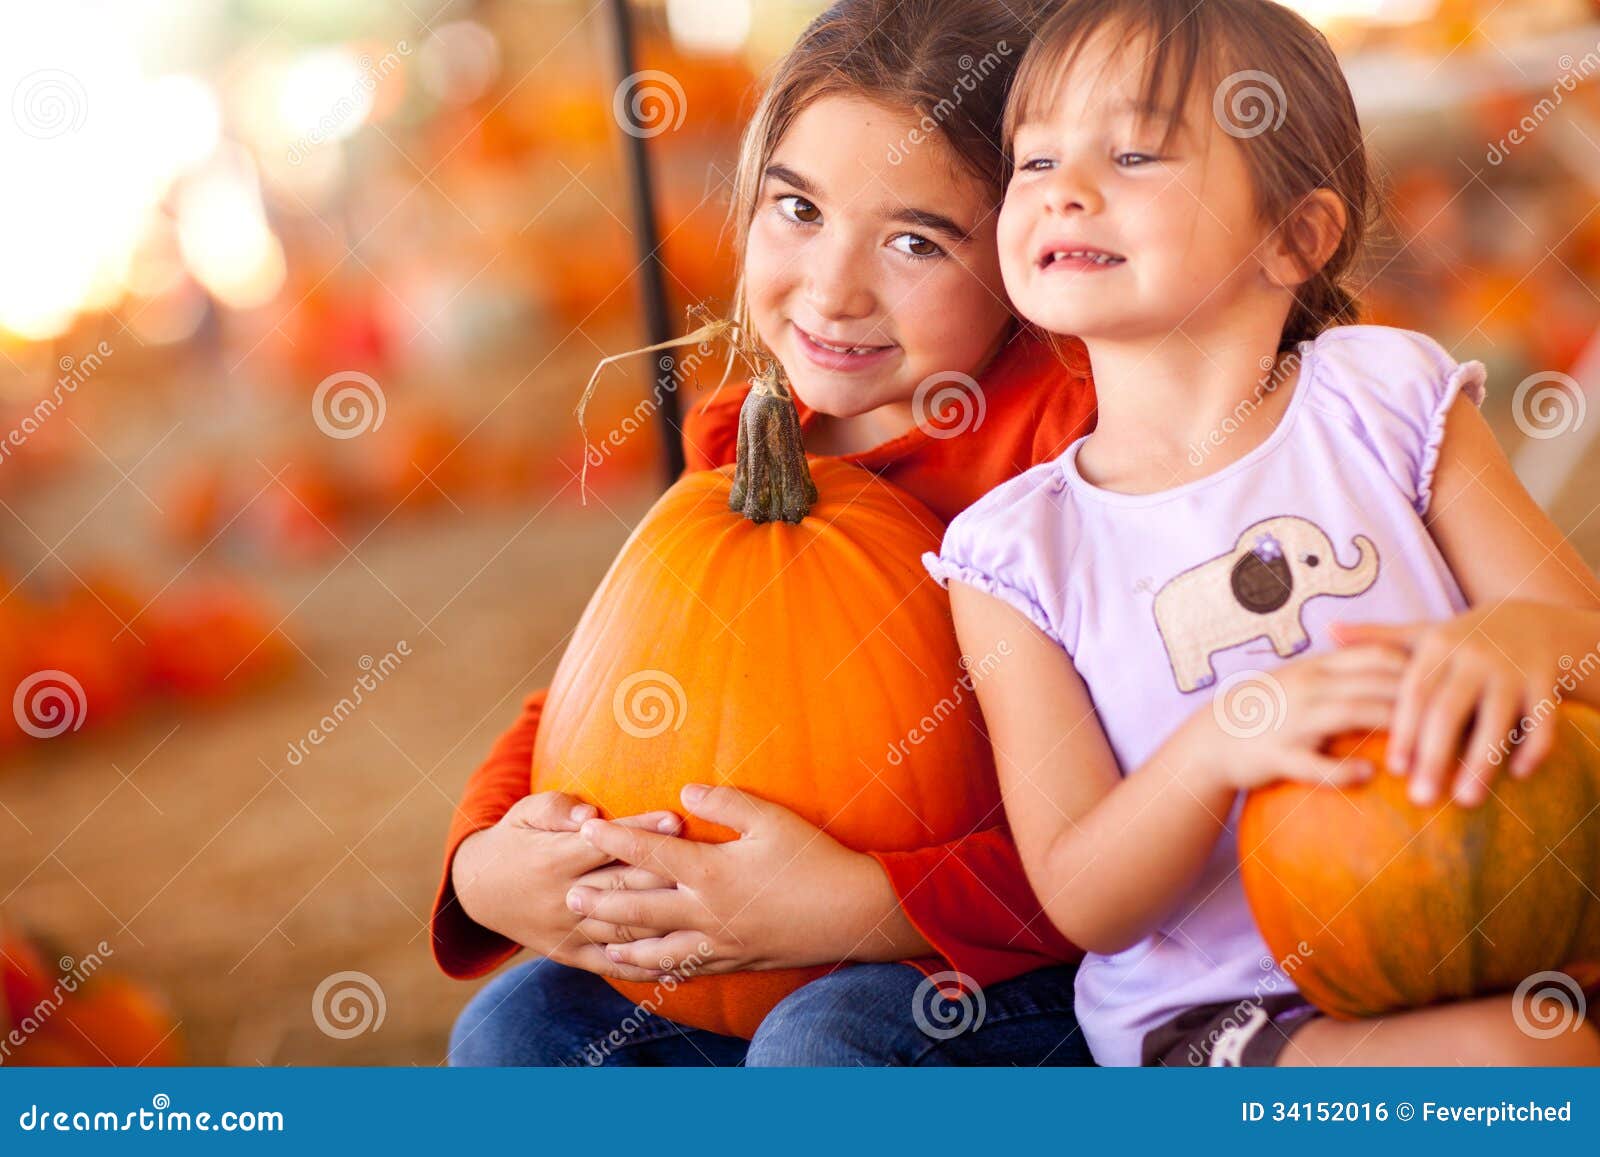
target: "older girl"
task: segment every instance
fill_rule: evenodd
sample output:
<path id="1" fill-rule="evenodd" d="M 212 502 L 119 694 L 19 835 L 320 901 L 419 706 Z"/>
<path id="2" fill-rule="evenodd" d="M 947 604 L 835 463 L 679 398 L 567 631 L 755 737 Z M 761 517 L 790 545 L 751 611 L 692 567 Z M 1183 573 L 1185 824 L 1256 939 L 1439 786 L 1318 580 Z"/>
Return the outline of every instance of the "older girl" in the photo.
<path id="1" fill-rule="evenodd" d="M 745 838 L 713 847 L 676 839 L 669 814 L 600 823 L 585 800 L 526 793 L 542 691 L 470 784 L 452 829 L 433 925 L 435 957 L 451 976 L 480 976 L 525 946 L 542 956 L 486 986 L 461 1017 L 451 1047 L 452 1062 L 532 1064 L 1081 1063 L 1086 1057 L 1071 1009 L 1075 948 L 1044 921 L 998 814 L 990 827 L 949 845 L 889 856 L 854 853 L 788 810 L 725 787 L 683 794 L 686 811 L 740 829 Z M 796 394 L 809 452 L 842 456 L 907 489 L 947 520 L 1000 481 L 1051 457 L 1090 425 L 1094 396 L 1081 372 L 1066 368 L 1047 339 L 1018 326 L 1003 293 L 994 232 L 1005 167 L 997 144 L 1006 88 L 1029 35 L 1027 7 L 995 0 L 846 0 L 819 17 L 781 64 L 743 140 L 733 215 L 743 273 L 736 317 L 781 361 Z M 688 1028 L 635 1010 L 600 978 L 651 979 L 679 944 L 707 942 L 695 972 L 860 961 L 795 993 L 771 1013 L 751 1043 Z M 732 462 L 741 390 L 731 390 L 691 415 L 683 430 L 691 470 Z M 960 972 L 970 992 L 972 1031 L 923 1033 L 913 999 L 933 1000 L 924 973 Z M 968 382 L 965 409 L 935 412 L 918 402 L 920 385 Z"/>

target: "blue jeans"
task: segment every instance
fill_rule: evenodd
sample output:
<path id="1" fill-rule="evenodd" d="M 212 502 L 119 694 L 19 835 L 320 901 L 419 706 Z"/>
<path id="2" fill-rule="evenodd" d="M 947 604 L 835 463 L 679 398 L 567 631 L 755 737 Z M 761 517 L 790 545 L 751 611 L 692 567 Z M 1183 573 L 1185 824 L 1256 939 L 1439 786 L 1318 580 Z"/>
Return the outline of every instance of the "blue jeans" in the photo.
<path id="1" fill-rule="evenodd" d="M 478 992 L 456 1020 L 447 1061 L 454 1066 L 687 1066 L 1086 1065 L 1093 1063 L 1073 1011 L 1075 966 L 1045 968 L 984 989 L 981 1002 L 940 998 L 917 969 L 897 963 L 855 965 L 818 979 L 789 995 L 768 1014 L 751 1042 L 694 1028 L 640 1010 L 598 976 L 542 959 L 535 959 L 499 975 Z"/>

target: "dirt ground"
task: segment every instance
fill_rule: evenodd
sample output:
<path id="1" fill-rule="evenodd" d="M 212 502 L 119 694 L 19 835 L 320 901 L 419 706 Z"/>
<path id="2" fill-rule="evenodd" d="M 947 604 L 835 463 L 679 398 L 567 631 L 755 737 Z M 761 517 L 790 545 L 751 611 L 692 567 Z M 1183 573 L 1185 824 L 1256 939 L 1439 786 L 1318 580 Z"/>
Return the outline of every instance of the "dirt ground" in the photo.
<path id="1" fill-rule="evenodd" d="M 473 987 L 440 975 L 430 959 L 425 931 L 450 811 L 468 774 L 517 713 L 523 692 L 547 682 L 585 601 L 651 496 L 643 491 L 623 503 L 613 494 L 584 508 L 565 498 L 542 509 L 444 518 L 380 533 L 330 573 L 318 566 L 272 581 L 281 606 L 298 606 L 287 629 L 325 676 L 303 660 L 293 679 L 223 708 L 145 718 L 123 728 L 51 742 L 34 760 L 0 770 L 0 911 L 79 957 L 104 939 L 114 952 L 110 962 L 155 982 L 175 1005 L 193 1061 L 208 1064 L 437 1064 L 451 1023 Z M 382 1025 L 346 1039 L 325 1034 L 313 1014 L 313 996 L 324 979 L 345 970 L 366 973 L 382 992 Z M 355 687 L 363 654 L 379 663 L 404 639 L 410 651 L 330 738 L 293 767 L 288 748 Z"/>

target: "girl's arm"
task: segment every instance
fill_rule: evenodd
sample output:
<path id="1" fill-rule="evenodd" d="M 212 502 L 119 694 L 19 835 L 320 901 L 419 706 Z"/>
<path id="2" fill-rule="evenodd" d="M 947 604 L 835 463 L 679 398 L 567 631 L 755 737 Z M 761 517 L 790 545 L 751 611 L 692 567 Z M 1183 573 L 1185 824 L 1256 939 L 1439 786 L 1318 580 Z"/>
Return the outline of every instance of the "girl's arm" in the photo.
<path id="1" fill-rule="evenodd" d="M 528 695 L 514 724 L 499 737 L 486 759 L 472 774 L 452 815 L 446 843 L 442 875 L 431 914 L 431 942 L 436 963 L 449 977 L 470 978 L 486 974 L 515 954 L 521 945 L 477 923 L 465 912 L 456 893 L 453 877 L 456 853 L 467 838 L 499 823 L 517 802 L 529 794 L 533 750 L 547 690 L 541 688 Z"/>
<path id="2" fill-rule="evenodd" d="M 1432 535 L 1473 607 L 1504 599 L 1523 599 L 1576 610 L 1600 610 L 1600 582 L 1565 536 L 1522 486 L 1484 417 L 1470 401 L 1459 397 L 1451 408 L 1433 484 L 1433 494 L 1425 518 Z"/>
<path id="3" fill-rule="evenodd" d="M 1082 680 L 1066 652 L 1006 603 L 955 579 L 948 586 L 962 651 L 976 657 L 1010 646 L 1007 660 L 975 685 L 993 747 L 1005 806 L 1024 866 L 1046 913 L 1065 936 L 1092 952 L 1112 955 L 1147 936 L 1194 885 L 1225 826 L 1238 789 L 1281 777 L 1348 783 L 1372 773 L 1359 761 L 1337 761 L 1316 751 L 1324 737 L 1353 727 L 1379 727 L 1386 721 L 1403 661 L 1379 647 L 1355 648 L 1286 665 L 1277 672 L 1285 694 L 1284 726 L 1248 741 L 1227 737 L 1217 725 L 1207 702 L 1141 768 L 1123 777 Z"/>
<path id="4" fill-rule="evenodd" d="M 1600 581 L 1520 483 L 1483 417 L 1469 400 L 1458 397 L 1449 412 L 1425 520 L 1473 610 L 1451 621 L 1397 626 L 1341 625 L 1335 632 L 1340 643 L 1384 643 L 1404 649 L 1412 658 L 1397 705 L 1389 745 L 1391 767 L 1411 774 L 1413 799 L 1428 804 L 1448 786 L 1458 802 L 1473 805 L 1485 799 L 1494 770 L 1510 749 L 1512 774 L 1527 775 L 1548 751 L 1555 729 L 1536 727 L 1518 733 L 1519 719 L 1542 720 L 1559 698 L 1575 699 L 1600 708 L 1600 680 L 1566 677 L 1573 663 L 1600 643 Z M 1459 772 L 1456 758 L 1469 722 L 1473 723 Z"/>

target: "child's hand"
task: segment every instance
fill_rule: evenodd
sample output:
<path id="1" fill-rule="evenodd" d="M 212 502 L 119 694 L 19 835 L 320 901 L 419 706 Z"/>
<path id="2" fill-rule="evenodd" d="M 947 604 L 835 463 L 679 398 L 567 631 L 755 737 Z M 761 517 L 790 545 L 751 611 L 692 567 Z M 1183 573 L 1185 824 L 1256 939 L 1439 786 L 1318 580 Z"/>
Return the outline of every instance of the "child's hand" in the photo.
<path id="1" fill-rule="evenodd" d="M 1419 805 L 1431 804 L 1448 785 L 1455 802 L 1472 807 L 1485 800 L 1495 768 L 1510 753 L 1512 776 L 1528 776 L 1549 752 L 1556 729 L 1535 724 L 1516 738 L 1520 718 L 1540 719 L 1540 702 L 1550 701 L 1571 657 L 1565 654 L 1566 634 L 1560 608 L 1525 602 L 1505 601 L 1440 622 L 1398 625 L 1336 624 L 1333 637 L 1343 645 L 1388 645 L 1409 656 L 1387 750 L 1390 771 L 1411 774 L 1410 797 Z M 1470 720 L 1474 722 L 1464 752 L 1460 744 Z"/>
<path id="2" fill-rule="evenodd" d="M 476 922 L 556 962 L 625 980 L 650 980 L 658 973 L 609 960 L 600 942 L 587 939 L 565 901 L 567 890 L 580 882 L 603 888 L 661 888 L 669 882 L 627 865 L 609 865 L 610 857 L 594 848 L 576 833 L 580 823 L 598 814 L 595 808 L 561 792 L 543 792 L 520 799 L 496 825 L 473 834 L 460 844 L 452 865 L 452 882 L 463 910 Z M 667 811 L 622 819 L 619 824 L 658 831 L 679 829 L 679 818 Z"/>
<path id="3" fill-rule="evenodd" d="M 1376 771 L 1367 760 L 1333 758 L 1321 750 L 1328 739 L 1347 731 L 1373 731 L 1389 725 L 1407 661 L 1393 649 L 1369 644 L 1306 657 L 1219 688 L 1209 704 L 1198 708 L 1184 724 L 1182 746 L 1174 756 L 1185 759 L 1210 783 L 1245 791 L 1281 779 L 1345 785 L 1366 780 Z"/>
<path id="4" fill-rule="evenodd" d="M 677 883 L 662 890 L 601 892 L 586 886 L 573 888 L 568 899 L 587 917 L 624 928 L 627 934 L 607 949 L 613 960 L 658 972 L 676 971 L 682 976 L 829 963 L 856 955 L 875 932 L 874 908 L 898 906 L 885 875 L 873 859 L 848 849 L 791 810 L 733 788 L 688 786 L 682 792 L 686 811 L 741 832 L 741 839 L 711 845 L 594 820 L 582 825 L 582 835 L 602 855 L 642 867 Z"/>

